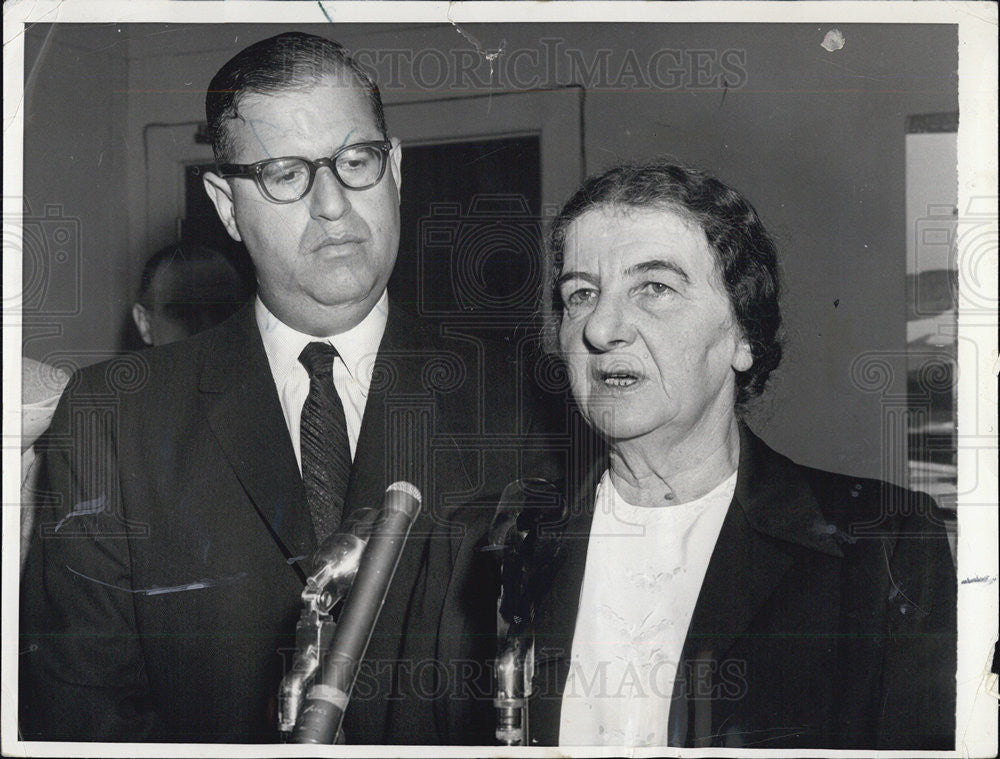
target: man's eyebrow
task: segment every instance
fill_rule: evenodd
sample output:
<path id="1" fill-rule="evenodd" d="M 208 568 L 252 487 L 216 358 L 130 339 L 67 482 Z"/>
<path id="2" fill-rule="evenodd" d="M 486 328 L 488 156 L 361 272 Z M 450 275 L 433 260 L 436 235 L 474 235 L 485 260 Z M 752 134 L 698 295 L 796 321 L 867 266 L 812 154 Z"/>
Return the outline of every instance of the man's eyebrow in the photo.
<path id="1" fill-rule="evenodd" d="M 556 282 L 557 286 L 561 286 L 567 281 L 576 279 L 585 281 L 596 286 L 599 283 L 596 277 L 585 272 L 574 271 L 570 271 L 562 274 Z"/>
<path id="2" fill-rule="evenodd" d="M 660 259 L 654 259 L 647 261 L 641 262 L 627 268 L 624 272 L 625 276 L 632 276 L 649 272 L 658 271 L 667 271 L 672 272 L 681 278 L 685 284 L 690 284 L 690 278 L 681 266 L 673 262 Z"/>

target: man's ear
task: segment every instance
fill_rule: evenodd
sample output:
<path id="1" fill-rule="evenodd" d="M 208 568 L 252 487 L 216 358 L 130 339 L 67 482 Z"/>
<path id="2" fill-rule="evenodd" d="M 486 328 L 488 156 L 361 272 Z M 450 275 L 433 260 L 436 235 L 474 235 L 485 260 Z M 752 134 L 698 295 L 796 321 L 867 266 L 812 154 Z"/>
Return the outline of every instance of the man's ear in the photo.
<path id="1" fill-rule="evenodd" d="M 232 188 L 226 180 L 211 172 L 206 172 L 203 176 L 203 183 L 207 194 L 214 206 L 220 219 L 231 238 L 238 242 L 242 241 L 237 225 L 232 195 Z"/>
<path id="2" fill-rule="evenodd" d="M 132 316 L 136 326 L 143 341 L 146 345 L 153 345 L 153 341 L 151 319 L 149 314 L 145 307 L 138 303 L 134 303 L 132 310 Z"/>
<path id="3" fill-rule="evenodd" d="M 398 138 L 391 138 L 390 142 L 392 146 L 391 151 L 389 155 L 390 167 L 391 172 L 398 192 L 401 191 L 401 169 L 402 151 L 401 144 Z"/>

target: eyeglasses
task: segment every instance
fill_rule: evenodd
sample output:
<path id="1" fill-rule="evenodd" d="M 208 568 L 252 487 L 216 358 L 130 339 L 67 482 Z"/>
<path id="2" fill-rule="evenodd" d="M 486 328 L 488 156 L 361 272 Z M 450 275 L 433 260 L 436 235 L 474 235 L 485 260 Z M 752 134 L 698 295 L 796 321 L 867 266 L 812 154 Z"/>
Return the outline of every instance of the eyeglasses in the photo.
<path id="1" fill-rule="evenodd" d="M 251 164 L 221 164 L 217 167 L 220 176 L 224 178 L 236 177 L 253 178 L 262 194 L 271 201 L 277 203 L 291 203 L 299 200 L 310 192 L 316 173 L 323 166 L 328 166 L 343 187 L 353 190 L 364 190 L 378 184 L 384 175 L 388 157 L 392 146 L 388 140 L 351 144 L 340 149 L 331 157 L 312 160 L 301 157 L 284 157 L 268 159 Z"/>

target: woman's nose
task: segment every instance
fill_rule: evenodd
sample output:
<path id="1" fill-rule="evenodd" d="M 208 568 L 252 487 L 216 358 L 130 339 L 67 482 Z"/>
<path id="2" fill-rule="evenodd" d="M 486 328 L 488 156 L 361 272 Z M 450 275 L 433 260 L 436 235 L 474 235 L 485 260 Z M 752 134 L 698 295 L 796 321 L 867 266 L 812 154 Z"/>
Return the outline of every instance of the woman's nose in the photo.
<path id="1" fill-rule="evenodd" d="M 617 299 L 602 293 L 593 309 L 587 318 L 584 328 L 584 337 L 589 346 L 596 350 L 603 352 L 620 346 L 632 344 L 635 334 L 634 325 L 629 317 L 626 304 Z"/>

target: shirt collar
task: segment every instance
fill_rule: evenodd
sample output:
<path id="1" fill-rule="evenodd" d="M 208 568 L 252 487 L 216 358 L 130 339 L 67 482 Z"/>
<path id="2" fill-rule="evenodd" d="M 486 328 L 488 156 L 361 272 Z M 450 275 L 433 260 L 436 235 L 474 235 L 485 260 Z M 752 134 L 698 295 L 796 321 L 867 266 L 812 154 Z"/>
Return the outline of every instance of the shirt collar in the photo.
<path id="1" fill-rule="evenodd" d="M 352 379 L 359 384 L 367 397 L 379 345 L 385 330 L 389 306 L 387 292 L 383 291 L 379 301 L 360 323 L 343 333 L 326 337 L 317 337 L 300 332 L 285 324 L 270 312 L 258 295 L 255 300 L 255 317 L 262 339 L 265 352 L 277 387 L 281 388 L 287 380 L 290 374 L 299 364 L 298 357 L 308 343 L 316 341 L 328 342 L 336 349 Z"/>

